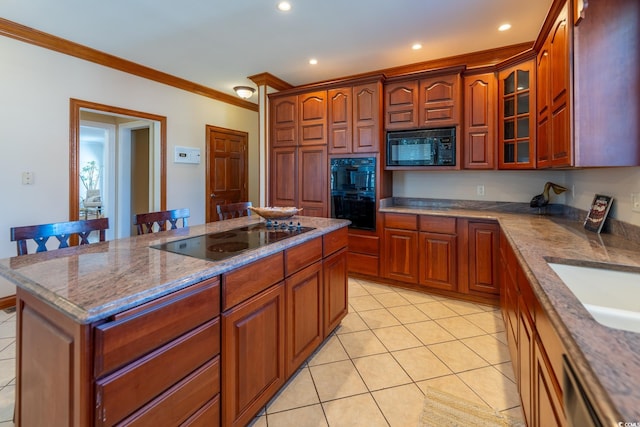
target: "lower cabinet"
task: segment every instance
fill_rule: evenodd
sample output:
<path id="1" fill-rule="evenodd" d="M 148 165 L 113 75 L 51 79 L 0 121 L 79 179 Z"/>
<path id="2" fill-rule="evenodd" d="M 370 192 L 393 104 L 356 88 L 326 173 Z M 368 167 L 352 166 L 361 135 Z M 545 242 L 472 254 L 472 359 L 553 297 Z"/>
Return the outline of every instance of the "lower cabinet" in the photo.
<path id="1" fill-rule="evenodd" d="M 418 245 L 417 216 L 404 214 L 386 213 L 384 220 L 383 273 L 385 278 L 416 284 L 418 280 Z"/>
<path id="2" fill-rule="evenodd" d="M 499 225 L 494 221 L 486 221 L 468 220 L 468 226 L 467 230 L 468 240 L 468 275 L 469 279 L 468 286 L 469 291 L 499 295 L 500 290 L 498 272 L 499 250 Z"/>
<path id="3" fill-rule="evenodd" d="M 324 259 L 323 264 L 324 297 L 323 338 L 326 338 L 339 324 L 348 312 L 347 259 L 347 249 L 342 249 L 337 252 Z"/>
<path id="4" fill-rule="evenodd" d="M 419 284 L 425 286 L 452 291 L 457 291 L 457 243 L 456 218 L 428 216 L 422 215 L 419 219 L 419 248 L 418 252 L 419 270 Z"/>
<path id="5" fill-rule="evenodd" d="M 285 367 L 285 283 L 281 282 L 222 314 L 222 358 L 223 362 L 222 379 L 223 400 L 222 426 L 244 426 L 252 419 L 257 411 L 273 396 L 286 380 Z"/>

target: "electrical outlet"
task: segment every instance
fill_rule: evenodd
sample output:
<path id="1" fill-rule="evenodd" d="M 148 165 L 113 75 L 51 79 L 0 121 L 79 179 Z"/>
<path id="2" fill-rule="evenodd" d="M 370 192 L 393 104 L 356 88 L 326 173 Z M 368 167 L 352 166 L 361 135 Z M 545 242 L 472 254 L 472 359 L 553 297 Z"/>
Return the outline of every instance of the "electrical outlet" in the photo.
<path id="1" fill-rule="evenodd" d="M 484 196 L 485 194 L 485 186 L 483 185 L 477 185 L 477 195 L 480 196 Z"/>
<path id="2" fill-rule="evenodd" d="M 33 183 L 33 173 L 31 172 L 22 172 L 22 184 L 25 185 L 32 185 Z"/>
<path id="3" fill-rule="evenodd" d="M 639 212 L 640 214 L 640 192 L 636 192 L 631 194 L 631 207 L 633 212 Z"/>

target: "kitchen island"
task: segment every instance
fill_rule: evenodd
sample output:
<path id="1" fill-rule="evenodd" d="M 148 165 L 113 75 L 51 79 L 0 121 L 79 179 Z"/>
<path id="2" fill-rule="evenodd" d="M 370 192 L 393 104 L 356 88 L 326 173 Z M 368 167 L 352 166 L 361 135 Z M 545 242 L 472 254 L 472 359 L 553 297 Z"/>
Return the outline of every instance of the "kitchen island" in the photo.
<path id="1" fill-rule="evenodd" d="M 314 229 L 219 261 L 206 260 L 153 248 L 178 240 L 250 226 L 265 221 L 254 216 L 2 260 L 0 274 L 17 285 L 16 426 L 47 425 L 81 426 L 170 424 L 197 425 L 245 425 L 340 322 L 347 311 L 346 246 L 348 221 L 296 216 L 293 221 Z"/>

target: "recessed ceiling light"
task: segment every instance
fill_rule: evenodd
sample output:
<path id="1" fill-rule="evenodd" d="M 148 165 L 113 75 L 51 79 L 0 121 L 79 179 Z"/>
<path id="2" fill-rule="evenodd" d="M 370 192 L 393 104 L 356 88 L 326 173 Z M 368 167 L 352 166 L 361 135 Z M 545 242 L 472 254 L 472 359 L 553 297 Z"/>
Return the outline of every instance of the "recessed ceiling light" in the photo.
<path id="1" fill-rule="evenodd" d="M 317 65 L 318 64 L 318 60 L 314 58 L 312 58 L 309 60 L 309 64 L 313 65 Z"/>
<path id="2" fill-rule="evenodd" d="M 415 43 L 412 45 L 412 49 L 414 50 L 418 50 L 422 48 L 422 44 L 420 43 Z"/>
<path id="3" fill-rule="evenodd" d="M 505 31 L 510 29 L 511 27 L 511 25 L 507 23 L 503 24 L 497 29 L 500 31 Z"/>
<path id="4" fill-rule="evenodd" d="M 289 2 L 285 1 L 280 1 L 277 6 L 278 10 L 283 11 L 287 11 L 291 10 L 291 5 Z"/>

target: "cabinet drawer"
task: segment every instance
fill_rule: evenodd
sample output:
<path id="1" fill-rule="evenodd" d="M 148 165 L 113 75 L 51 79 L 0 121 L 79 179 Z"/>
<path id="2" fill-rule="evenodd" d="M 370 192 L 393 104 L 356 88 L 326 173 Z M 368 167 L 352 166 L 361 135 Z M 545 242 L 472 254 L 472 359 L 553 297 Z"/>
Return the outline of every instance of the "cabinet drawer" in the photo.
<path id="1" fill-rule="evenodd" d="M 117 425 L 137 427 L 155 425 L 178 425 L 194 415 L 194 408 L 201 408 L 220 392 L 220 357 L 218 356 L 194 372 L 134 414 Z"/>
<path id="2" fill-rule="evenodd" d="M 379 255 L 379 244 L 380 240 L 378 236 L 353 235 L 349 235 L 348 242 L 348 248 L 349 252 L 352 252 L 366 254 L 378 257 Z"/>
<path id="3" fill-rule="evenodd" d="M 411 230 L 417 230 L 417 215 L 388 213 L 385 213 L 385 228 L 391 228 Z"/>
<path id="4" fill-rule="evenodd" d="M 326 257 L 348 245 L 348 230 L 346 226 L 342 228 L 329 233 L 323 236 L 323 257 Z"/>
<path id="5" fill-rule="evenodd" d="M 284 256 L 282 252 L 275 254 L 222 275 L 222 310 L 226 310 L 242 302 L 284 279 Z"/>
<path id="6" fill-rule="evenodd" d="M 194 415 L 181 425 L 181 427 L 218 427 L 220 424 L 220 395 L 218 395 L 197 411 Z"/>
<path id="7" fill-rule="evenodd" d="M 435 216 L 431 216 L 421 215 L 419 219 L 420 230 L 423 231 L 435 233 L 450 234 L 456 234 L 456 218 Z"/>
<path id="8" fill-rule="evenodd" d="M 322 238 L 317 238 L 303 243 L 286 250 L 285 253 L 285 276 L 288 276 L 311 264 L 312 264 L 322 259 Z"/>
<path id="9" fill-rule="evenodd" d="M 168 389 L 218 354 L 220 350 L 220 323 L 218 317 L 168 344 L 160 349 L 96 382 L 96 426 L 113 425 L 134 412 L 157 396 L 159 391 L 163 391 Z"/>
<path id="10" fill-rule="evenodd" d="M 219 315 L 220 309 L 220 291 L 219 280 L 215 278 L 194 286 L 194 291 L 184 293 L 180 292 L 174 298 L 170 298 L 159 304 L 152 303 L 150 307 L 129 316 L 123 316 L 118 320 L 97 326 L 94 331 L 95 337 L 95 353 L 94 376 L 100 377 L 150 352 Z"/>
<path id="11" fill-rule="evenodd" d="M 379 276 L 379 260 L 378 256 L 374 256 L 356 253 L 348 252 L 348 271 L 351 272 L 377 277 Z"/>

